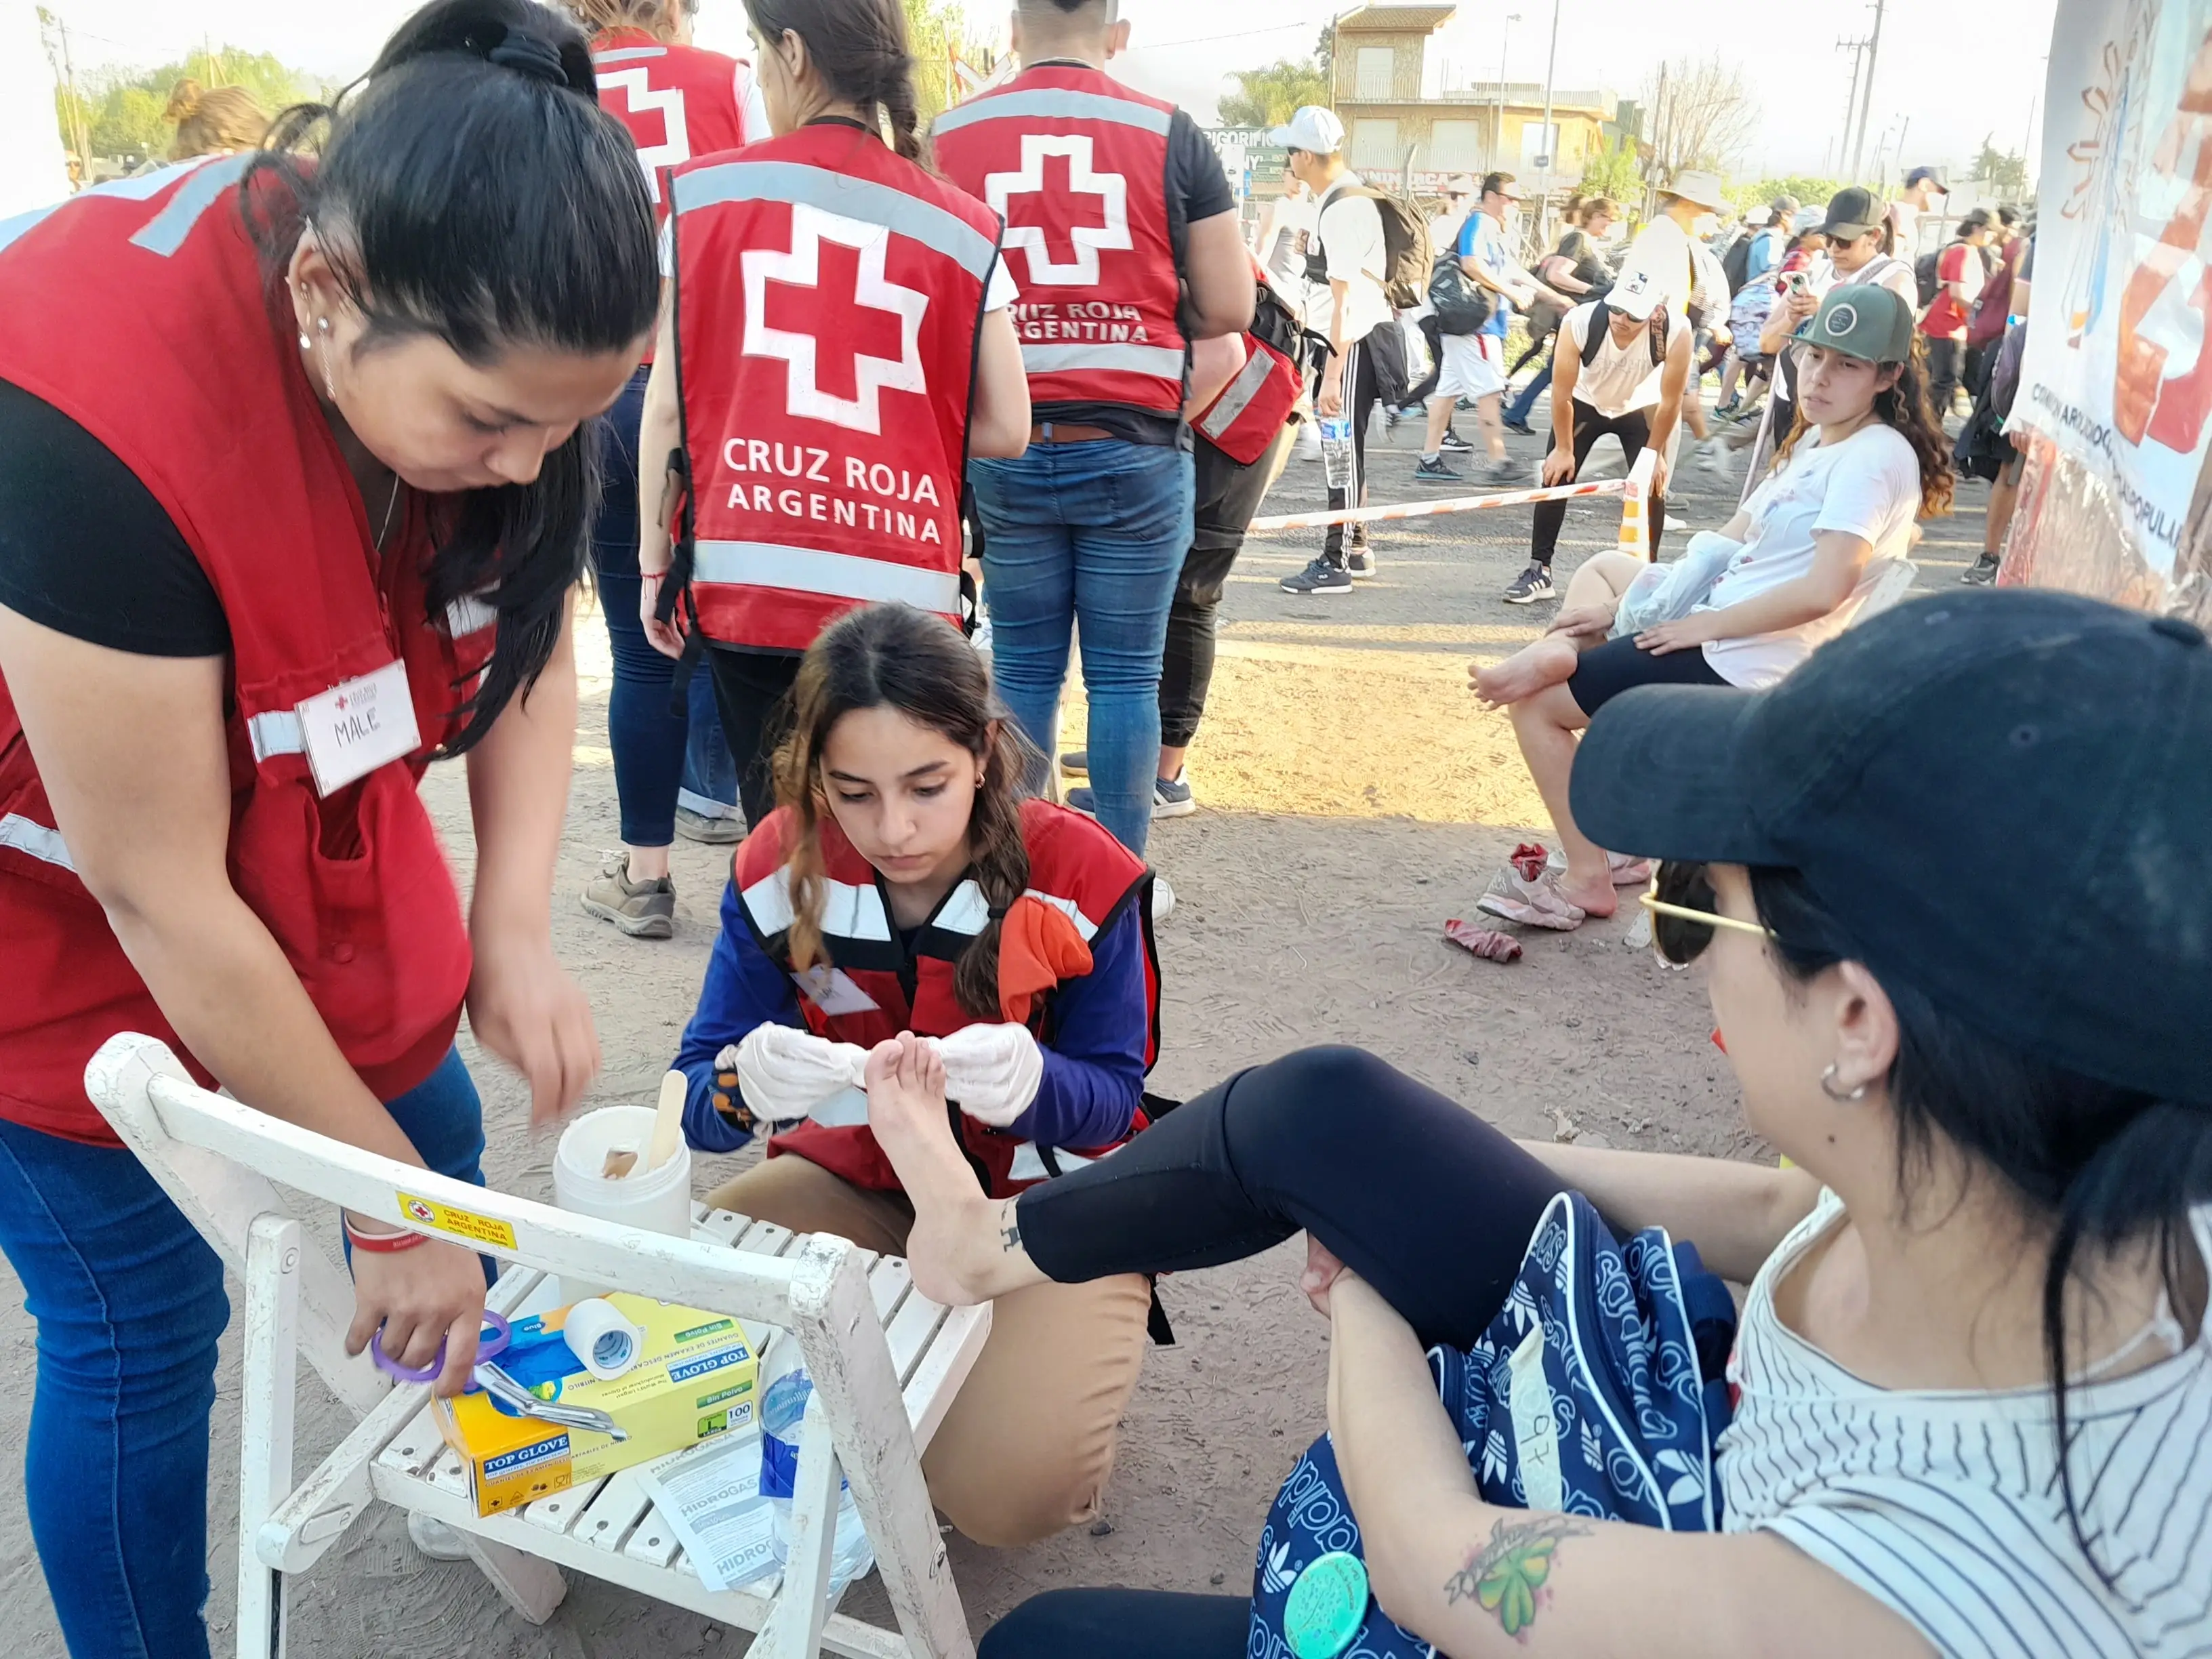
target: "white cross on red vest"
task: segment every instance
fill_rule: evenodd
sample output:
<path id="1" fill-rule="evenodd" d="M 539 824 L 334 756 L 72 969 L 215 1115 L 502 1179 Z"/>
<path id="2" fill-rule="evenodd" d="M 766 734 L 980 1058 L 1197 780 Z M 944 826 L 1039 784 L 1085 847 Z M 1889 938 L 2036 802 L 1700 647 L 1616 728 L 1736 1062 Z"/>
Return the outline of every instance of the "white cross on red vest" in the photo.
<path id="1" fill-rule="evenodd" d="M 1099 279 L 1099 251 L 1133 247 L 1127 210 L 1126 182 L 1121 173 L 1093 172 L 1091 136 L 1024 134 L 1021 140 L 1021 167 L 1016 171 L 988 173 L 984 180 L 987 201 L 1007 220 L 1003 246 L 1024 251 L 1031 284 L 1095 286 Z M 1066 258 L 1056 258 L 1053 231 L 1060 228 Z M 1071 215 L 1096 212 L 1097 222 L 1069 222 Z M 1015 206 L 1025 196 L 1038 199 Z"/>
<path id="2" fill-rule="evenodd" d="M 787 412 L 869 433 L 881 434 L 879 392 L 885 388 L 926 393 L 919 338 L 927 295 L 891 282 L 885 274 L 890 230 L 797 202 L 792 205 L 793 244 L 789 252 L 758 248 L 745 250 L 742 258 L 745 299 L 743 354 L 786 360 Z M 814 290 L 805 300 L 794 295 L 776 304 L 781 326 L 769 317 L 770 287 Z"/>

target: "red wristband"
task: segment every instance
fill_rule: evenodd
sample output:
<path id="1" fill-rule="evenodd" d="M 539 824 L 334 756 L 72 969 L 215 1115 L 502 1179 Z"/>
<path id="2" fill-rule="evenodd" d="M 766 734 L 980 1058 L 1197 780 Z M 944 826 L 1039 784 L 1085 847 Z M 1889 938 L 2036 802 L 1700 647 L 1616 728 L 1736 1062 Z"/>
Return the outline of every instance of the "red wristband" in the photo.
<path id="1" fill-rule="evenodd" d="M 412 1249 L 429 1242 L 426 1234 L 406 1231 L 391 1233 L 366 1232 L 358 1228 L 349 1215 L 343 1222 L 346 1237 L 355 1249 L 372 1253 L 394 1253 Z"/>

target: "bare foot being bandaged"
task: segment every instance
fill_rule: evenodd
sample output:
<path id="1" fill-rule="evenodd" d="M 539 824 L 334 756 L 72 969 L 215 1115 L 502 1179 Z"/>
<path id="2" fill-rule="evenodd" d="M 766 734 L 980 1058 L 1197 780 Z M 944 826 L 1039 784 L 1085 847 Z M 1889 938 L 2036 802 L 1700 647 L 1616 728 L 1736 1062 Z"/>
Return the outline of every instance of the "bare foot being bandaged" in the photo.
<path id="1" fill-rule="evenodd" d="M 915 1213 L 906 1250 L 915 1287 L 932 1299 L 950 1305 L 972 1305 L 1042 1279 L 1020 1247 L 1014 1200 L 988 1197 L 955 1139 L 948 1113 L 943 1061 L 927 1040 L 906 1034 L 878 1045 L 869 1054 L 866 1071 L 870 1130 L 895 1170 Z"/>

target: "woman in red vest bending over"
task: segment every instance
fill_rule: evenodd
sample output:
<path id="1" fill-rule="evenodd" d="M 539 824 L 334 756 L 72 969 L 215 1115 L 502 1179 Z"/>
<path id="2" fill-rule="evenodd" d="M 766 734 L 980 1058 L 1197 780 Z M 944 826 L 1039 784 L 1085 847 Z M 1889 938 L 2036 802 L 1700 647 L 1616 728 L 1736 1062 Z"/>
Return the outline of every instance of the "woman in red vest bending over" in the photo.
<path id="1" fill-rule="evenodd" d="M 657 307 L 650 206 L 628 137 L 597 106 L 582 35 L 528 0 L 441 0 L 406 23 L 338 108 L 313 167 L 292 148 L 328 111 L 293 111 L 265 151 L 190 163 L 1 224 L 0 436 L 0 1238 L 39 1323 L 39 1375 L 26 1466 L 31 1522 L 65 1639 L 78 1659 L 206 1655 L 205 1484 L 216 1344 L 228 1316 L 221 1262 L 85 1097 L 85 1063 L 117 1031 L 156 1033 L 252 1106 L 392 1158 L 474 1180 L 483 1141 L 477 1097 L 452 1044 L 465 1002 L 478 1042 L 526 1073 L 540 1117 L 573 1105 L 599 1063 L 588 1011 L 551 953 L 549 895 L 568 790 L 577 692 L 568 621 L 592 487 L 582 423 L 611 404 L 637 361 Z M 391 1211 L 352 1214 L 356 1352 L 371 1340 L 417 1367 L 447 1347 L 441 1387 L 466 1381 L 486 1285 L 471 1249 L 398 1229 Z M 416 786 L 433 757 L 466 752 L 477 865 L 467 918 Z"/>
<path id="2" fill-rule="evenodd" d="M 998 258 L 999 216 L 923 167 L 903 12 L 896 0 L 748 0 L 772 139 L 675 168 L 671 185 L 675 300 L 663 322 L 644 415 L 641 550 L 648 630 L 672 655 L 683 647 L 655 580 L 672 567 L 688 585 L 683 617 L 705 645 L 749 822 L 772 810 L 773 716 L 790 690 L 800 655 L 828 623 L 857 603 L 896 599 L 953 618 L 959 612 L 960 497 L 966 456 L 1016 456 L 1028 442 L 1028 390 L 1009 310 L 1016 293 Z M 661 460 L 680 451 L 685 482 L 671 495 Z"/>
<path id="3" fill-rule="evenodd" d="M 866 1126 L 860 1066 L 869 1048 L 906 1030 L 939 1040 L 963 1152 L 981 1188 L 1000 1196 L 1097 1158 L 1144 1126 L 1142 1086 L 1156 1047 L 1158 991 L 1145 866 L 1092 820 L 1019 793 L 1029 746 L 992 696 L 985 669 L 951 624 L 895 604 L 851 612 L 821 635 L 799 664 L 792 733 L 776 757 L 777 806 L 739 848 L 705 984 L 675 1064 L 691 1079 L 685 1127 L 694 1146 L 724 1152 L 778 1125 L 765 1160 L 717 1192 L 709 1202 L 799 1230 L 833 1232 L 878 1252 L 901 1254 L 914 1212 Z M 1151 1299 L 1143 1277 L 1127 1275 L 1082 1286 L 1043 1285 L 999 1303 L 987 1346 L 923 1459 L 933 1501 L 972 1540 L 1000 1547 L 1025 1543 L 1094 1516 L 1112 1467 L 1118 1420 L 1137 1379 Z"/>
<path id="4" fill-rule="evenodd" d="M 676 833 L 706 842 L 732 843 L 744 833 L 737 816 L 734 775 L 708 678 L 693 681 L 683 703 L 672 707 L 675 666 L 647 641 L 641 625 L 637 568 L 639 436 L 647 368 L 641 366 L 599 432 L 602 494 L 591 538 L 600 608 L 614 662 L 606 714 L 623 843 L 581 895 L 583 908 L 635 938 L 667 938 L 674 932 L 675 894 L 668 853 Z M 602 106 L 623 122 L 635 142 L 658 217 L 665 218 L 663 172 L 694 155 L 729 149 L 769 135 L 765 110 L 749 63 L 691 45 L 692 0 L 563 0 L 567 9 L 592 35 L 592 60 Z"/>

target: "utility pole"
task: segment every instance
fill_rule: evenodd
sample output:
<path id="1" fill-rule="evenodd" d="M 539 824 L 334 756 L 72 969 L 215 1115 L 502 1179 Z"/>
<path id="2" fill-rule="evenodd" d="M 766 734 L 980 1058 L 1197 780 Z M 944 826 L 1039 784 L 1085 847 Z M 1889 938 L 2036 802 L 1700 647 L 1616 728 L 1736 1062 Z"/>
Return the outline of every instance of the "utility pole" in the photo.
<path id="1" fill-rule="evenodd" d="M 1557 162 L 1557 136 L 1553 123 L 1553 84 L 1560 13 L 1560 0 L 1553 0 L 1553 15 L 1546 82 L 1543 143 L 1545 146 L 1544 173 L 1545 204 L 1540 216 L 1547 234 L 1549 203 Z"/>
<path id="2" fill-rule="evenodd" d="M 1522 21 L 1521 13 L 1509 13 L 1504 16 L 1501 30 L 1500 65 L 1497 91 L 1491 165 L 1492 170 L 1502 170 L 1504 166 L 1503 125 L 1506 99 L 1506 81 L 1510 26 Z"/>
<path id="3" fill-rule="evenodd" d="M 1872 96 L 1886 9 L 1887 0 L 1874 0 L 1875 13 L 1874 28 L 1867 46 L 1861 94 L 1861 106 L 1856 140 L 1852 151 L 1852 176 L 1857 179 L 1870 116 Z"/>
<path id="4" fill-rule="evenodd" d="M 70 137 L 79 164 L 81 184 L 89 185 L 93 181 L 88 137 L 84 118 L 84 106 L 75 76 L 67 23 L 56 15 L 42 12 L 42 15 L 52 21 L 60 39 L 63 76 L 69 97 Z"/>
<path id="5" fill-rule="evenodd" d="M 1836 45 L 1838 52 L 1849 52 L 1851 55 L 1851 73 L 1843 131 L 1838 147 L 1836 165 L 1841 167 L 1850 143 L 1853 128 L 1856 117 L 1862 72 L 1868 41 L 1863 38 L 1854 40 L 1838 40 Z"/>

